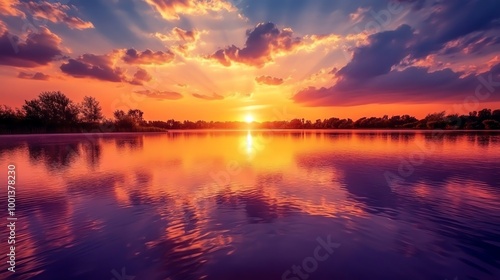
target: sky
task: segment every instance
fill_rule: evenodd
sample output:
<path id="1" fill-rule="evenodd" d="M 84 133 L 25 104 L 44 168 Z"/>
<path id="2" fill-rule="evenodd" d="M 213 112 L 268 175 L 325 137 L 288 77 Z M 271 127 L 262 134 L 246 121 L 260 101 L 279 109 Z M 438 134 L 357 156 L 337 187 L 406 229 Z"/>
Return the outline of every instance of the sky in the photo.
<path id="1" fill-rule="evenodd" d="M 51 1 L 1 0 L 0 5 L 0 104 L 16 107 L 46 91 L 61 91 L 77 103 L 85 96 L 94 96 L 101 104 L 104 114 L 110 117 L 115 110 L 141 109 L 148 120 L 185 120 L 242 121 L 250 115 L 257 121 L 288 120 L 293 118 L 320 119 L 335 117 L 356 119 L 360 117 L 409 114 L 418 117 L 437 111 L 462 114 L 487 107 L 494 109 L 500 108 L 500 0 L 379 0 L 109 0 Z"/>

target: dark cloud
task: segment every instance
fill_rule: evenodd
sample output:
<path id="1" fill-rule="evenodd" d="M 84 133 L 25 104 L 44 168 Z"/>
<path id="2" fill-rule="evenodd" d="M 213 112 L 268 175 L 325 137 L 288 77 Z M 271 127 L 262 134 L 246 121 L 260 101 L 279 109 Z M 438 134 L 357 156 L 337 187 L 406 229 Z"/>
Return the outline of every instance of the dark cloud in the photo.
<path id="1" fill-rule="evenodd" d="M 423 10 L 428 14 L 416 27 L 419 32 L 418 40 L 412 50 L 412 56 L 416 58 L 424 57 L 429 54 L 436 52 L 442 49 L 446 43 L 455 40 L 472 33 L 496 29 L 500 28 L 500 2 L 496 0 L 457 0 L 455 1 L 428 1 L 432 3 L 431 8 Z"/>
<path id="2" fill-rule="evenodd" d="M 408 55 L 410 50 L 409 42 L 412 38 L 413 34 L 413 30 L 407 25 L 403 25 L 395 30 L 382 32 L 371 35 L 368 39 L 368 44 L 357 48 L 354 51 L 352 60 L 344 67 L 339 70 L 335 75 L 350 79 L 365 79 L 388 73 L 392 67 L 400 63 L 400 61 Z"/>
<path id="3" fill-rule="evenodd" d="M 353 59 L 335 74 L 341 79 L 355 79 L 362 80 L 389 73 L 393 67 L 402 64 L 407 66 L 420 60 L 431 54 L 448 55 L 463 52 L 469 54 L 479 53 L 486 48 L 490 48 L 500 43 L 500 2 L 495 0 L 475 1 L 458 0 L 454 1 L 426 1 L 419 1 L 407 0 L 399 2 L 412 2 L 417 9 L 413 15 L 423 17 L 424 20 L 420 21 L 412 27 L 408 25 L 402 25 L 395 30 L 380 32 L 369 36 L 367 45 L 356 47 L 353 52 Z M 486 32 L 493 32 L 497 35 L 486 35 Z"/>
<path id="4" fill-rule="evenodd" d="M 191 95 L 196 98 L 212 101 L 215 100 L 223 100 L 224 98 L 224 97 L 215 93 L 211 96 L 203 95 L 195 93 Z"/>
<path id="5" fill-rule="evenodd" d="M 75 59 L 69 59 L 68 62 L 61 65 L 60 68 L 63 72 L 76 78 L 92 78 L 104 81 L 117 82 L 121 82 L 127 80 L 122 69 L 114 66 L 113 55 L 103 55 L 85 54 Z"/>
<path id="6" fill-rule="evenodd" d="M 41 18 L 45 19 L 54 23 L 65 23 L 69 27 L 73 29 L 85 29 L 94 27 L 92 23 L 73 16 L 68 15 L 68 11 L 72 8 L 68 5 L 57 3 L 52 3 L 45 1 L 30 1 L 28 2 L 22 2 L 23 6 L 25 7 L 29 14 L 35 17 Z"/>
<path id="7" fill-rule="evenodd" d="M 283 83 L 284 82 L 282 78 L 273 77 L 269 76 L 259 76 L 261 77 L 257 77 L 256 80 L 259 84 L 274 85 L 279 85 Z"/>
<path id="8" fill-rule="evenodd" d="M 416 67 L 410 67 L 400 71 L 394 70 L 387 74 L 360 82 L 351 80 L 341 80 L 331 88 L 318 88 L 310 87 L 299 92 L 292 98 L 295 102 L 313 106 L 351 106 L 365 104 L 413 103 L 454 102 L 460 102 L 469 96 L 474 96 L 478 87 L 482 85 L 481 95 L 487 95 L 488 87 L 498 86 L 500 79 L 500 63 L 486 73 L 465 75 L 461 72 L 455 72 L 448 68 L 438 71 L 430 72 L 428 68 Z M 500 97 L 491 95 L 490 99 L 498 101 Z M 484 81 L 493 81 L 488 85 L 484 84 Z"/>
<path id="9" fill-rule="evenodd" d="M 4 30 L 3 35 L 0 36 L 0 65 L 6 65 L 18 67 L 35 67 L 49 64 L 51 62 L 56 60 L 62 56 L 62 51 L 60 48 L 61 38 L 60 38 L 45 27 L 39 27 L 39 33 L 29 33 L 25 41 L 23 41 L 18 37 L 9 33 L 8 31 Z"/>
<path id="10" fill-rule="evenodd" d="M 133 79 L 130 83 L 134 85 L 143 85 L 145 81 L 146 82 L 150 81 L 152 78 L 147 71 L 141 68 L 138 68 L 137 72 L 134 75 Z"/>
<path id="11" fill-rule="evenodd" d="M 183 98 L 182 94 L 181 94 L 177 92 L 163 91 L 158 91 L 145 90 L 141 91 L 136 91 L 134 92 L 152 98 L 164 100 L 177 100 Z"/>
<path id="12" fill-rule="evenodd" d="M 252 30 L 247 30 L 247 39 L 244 48 L 241 49 L 233 45 L 221 50 L 219 50 L 210 56 L 210 58 L 215 59 L 225 66 L 230 66 L 232 62 L 237 62 L 258 67 L 262 67 L 268 62 L 273 61 L 273 56 L 279 53 L 288 52 L 292 51 L 301 44 L 301 38 L 297 37 L 294 37 L 292 30 L 287 28 L 282 30 L 278 29 L 274 23 L 269 22 L 267 23 L 260 23 Z"/>
<path id="13" fill-rule="evenodd" d="M 19 72 L 18 76 L 16 77 L 23 79 L 40 80 L 47 80 L 51 77 L 48 75 L 46 75 L 40 72 L 37 72 L 33 74 L 31 74 L 23 72 Z"/>
<path id="14" fill-rule="evenodd" d="M 342 106 L 372 103 L 414 103 L 458 100 L 474 93 L 479 82 L 477 74 L 467 74 L 448 68 L 432 72 L 428 68 L 414 67 L 429 55 L 464 55 L 476 55 L 486 51 L 491 52 L 500 42 L 500 2 L 496 1 L 400 1 L 404 2 L 414 2 L 413 16 L 422 16 L 423 20 L 411 26 L 404 24 L 394 30 L 379 32 L 368 37 L 367 44 L 354 48 L 352 60 L 335 73 L 338 82 L 331 87 L 316 88 L 310 87 L 299 92 L 292 98 L 297 102 L 317 106 L 337 105 Z M 483 74 L 497 77 L 494 73 L 495 66 L 490 72 Z M 432 66 L 442 67 L 447 64 L 436 64 Z"/>
<path id="15" fill-rule="evenodd" d="M 134 49 L 128 49 L 122 57 L 123 61 L 129 64 L 163 64 L 171 62 L 174 58 L 174 53 L 170 51 L 165 52 L 161 51 L 154 52 L 148 49 L 142 52 L 138 51 Z"/>

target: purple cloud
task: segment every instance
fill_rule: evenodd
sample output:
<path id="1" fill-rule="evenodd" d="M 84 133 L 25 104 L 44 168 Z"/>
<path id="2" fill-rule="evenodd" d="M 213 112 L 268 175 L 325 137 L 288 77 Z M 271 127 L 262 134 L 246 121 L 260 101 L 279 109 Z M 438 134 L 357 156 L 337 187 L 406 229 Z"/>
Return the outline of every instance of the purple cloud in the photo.
<path id="1" fill-rule="evenodd" d="M 25 67 L 29 68 L 46 65 L 53 61 L 55 61 L 62 56 L 62 51 L 60 48 L 61 38 L 60 38 L 45 27 L 40 27 L 39 33 L 29 33 L 25 41 L 23 41 L 18 37 L 9 33 L 8 31 L 4 31 L 0 38 L 0 65 L 5 65 L 19 67 Z"/>
<path id="2" fill-rule="evenodd" d="M 220 50 L 209 56 L 209 57 L 218 61 L 225 66 L 230 66 L 232 62 L 237 62 L 258 67 L 264 66 L 264 64 L 273 60 L 273 55 L 282 52 L 291 52 L 298 46 L 301 44 L 301 38 L 293 36 L 293 31 L 287 28 L 282 30 L 278 29 L 274 23 L 270 22 L 266 23 L 260 23 L 252 30 L 247 30 L 247 39 L 244 48 L 241 49 L 233 45 Z"/>
<path id="3" fill-rule="evenodd" d="M 316 88 L 312 87 L 299 91 L 292 99 L 296 102 L 311 106 L 352 106 L 366 104 L 415 103 L 450 102 L 460 102 L 469 96 L 473 96 L 480 85 L 482 90 L 481 94 L 486 96 L 488 91 L 494 86 L 500 84 L 500 64 L 498 64 L 485 73 L 465 75 L 461 72 L 455 72 L 448 68 L 438 71 L 430 72 L 428 68 L 418 67 L 410 67 L 400 71 L 396 70 L 390 72 L 362 82 L 350 80 L 342 80 L 330 88 Z M 500 96 L 496 95 L 489 96 L 491 101 L 500 101 Z"/>
<path id="4" fill-rule="evenodd" d="M 21 79 L 41 80 L 47 80 L 51 77 L 48 75 L 46 75 L 40 72 L 37 72 L 33 74 L 31 74 L 23 72 L 19 72 L 18 76 L 17 77 Z"/>
<path id="5" fill-rule="evenodd" d="M 165 52 L 161 51 L 154 52 L 148 49 L 142 52 L 138 51 L 134 49 L 128 49 L 122 57 L 123 61 L 129 64 L 163 64 L 171 62 L 174 58 L 174 53 L 169 50 Z"/>
<path id="6" fill-rule="evenodd" d="M 127 80 L 122 69 L 114 66 L 113 59 L 111 55 L 103 55 L 85 54 L 75 59 L 69 59 L 68 62 L 61 65 L 60 69 L 65 73 L 76 78 L 92 78 L 104 81 L 115 82 L 121 82 Z"/>
<path id="7" fill-rule="evenodd" d="M 145 81 L 146 82 L 150 81 L 152 78 L 147 71 L 141 68 L 138 68 L 137 72 L 135 73 L 132 81 L 130 81 L 131 84 L 136 85 L 143 85 Z"/>

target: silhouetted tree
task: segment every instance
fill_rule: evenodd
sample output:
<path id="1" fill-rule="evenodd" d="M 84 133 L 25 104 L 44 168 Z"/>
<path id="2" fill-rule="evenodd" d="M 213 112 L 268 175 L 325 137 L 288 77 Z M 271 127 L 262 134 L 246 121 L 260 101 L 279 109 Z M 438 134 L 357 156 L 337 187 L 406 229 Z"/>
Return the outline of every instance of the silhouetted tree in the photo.
<path id="1" fill-rule="evenodd" d="M 143 113 L 141 110 L 135 109 L 130 109 L 127 114 L 136 125 L 139 125 L 143 123 Z"/>
<path id="2" fill-rule="evenodd" d="M 114 120 L 103 118 L 101 106 L 95 98 L 86 96 L 81 104 L 76 105 L 61 92 L 44 92 L 34 99 L 25 101 L 21 109 L 13 109 L 9 107 L 0 105 L 0 133 L 18 133 L 71 132 L 89 131 L 96 129 L 103 132 L 122 131 L 163 131 L 167 129 L 230 129 L 247 128 L 249 124 L 234 121 L 220 122 L 200 120 L 195 122 L 187 120 L 182 122 L 172 119 L 165 121 L 145 121 L 143 112 L 138 109 L 131 109 L 127 112 L 120 110 L 113 112 Z M 394 128 L 417 129 L 500 129 L 500 110 L 485 109 L 474 111 L 466 115 L 451 114 L 447 115 L 443 112 L 433 113 L 420 120 L 410 115 L 374 117 L 362 117 L 355 121 L 348 119 L 331 118 L 313 121 L 300 118 L 290 120 L 270 121 L 252 124 L 252 128 L 273 129 L 350 129 L 354 128 L 373 129 Z"/>
<path id="3" fill-rule="evenodd" d="M 482 122 L 485 128 L 488 129 L 500 129 L 500 122 L 497 122 L 499 121 L 488 119 L 490 120 L 485 120 Z"/>
<path id="4" fill-rule="evenodd" d="M 22 108 L 27 119 L 39 123 L 43 123 L 49 125 L 69 125 L 77 123 L 79 111 L 78 107 L 67 97 L 62 92 L 57 91 L 57 92 L 42 92 L 37 99 L 26 101 Z"/>
<path id="5" fill-rule="evenodd" d="M 82 103 L 80 105 L 80 111 L 82 115 L 82 120 L 85 122 L 92 123 L 99 122 L 103 119 L 102 110 L 102 109 L 99 103 L 94 97 L 86 96 L 85 96 Z"/>
<path id="6" fill-rule="evenodd" d="M 115 110 L 117 111 L 113 112 L 113 115 L 116 121 L 118 121 L 122 119 L 126 116 L 125 112 L 121 110 Z"/>
<path id="7" fill-rule="evenodd" d="M 492 118 L 495 120 L 500 122 L 500 110 L 494 110 L 492 113 Z"/>

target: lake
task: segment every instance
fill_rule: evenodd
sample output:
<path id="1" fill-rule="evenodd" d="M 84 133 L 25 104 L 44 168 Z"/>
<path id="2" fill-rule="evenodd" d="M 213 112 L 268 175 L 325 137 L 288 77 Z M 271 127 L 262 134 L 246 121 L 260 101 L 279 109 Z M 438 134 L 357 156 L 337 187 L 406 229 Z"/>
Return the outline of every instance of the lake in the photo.
<path id="1" fill-rule="evenodd" d="M 52 135 L 0 136 L 0 161 L 5 185 L 8 163 L 16 167 L 16 273 L 9 272 L 4 261 L 0 279 L 113 279 L 117 280 L 194 279 L 238 280 L 253 279 L 426 279 L 500 279 L 500 132 L 364 131 L 312 131 L 176 131 L 163 134 Z M 2 254 L 6 253 L 8 229 L 4 226 L 2 230 Z M 7 200 L 6 188 L 2 189 L 2 206 Z M 8 209 L 4 206 L 2 217 L 6 217 Z"/>

